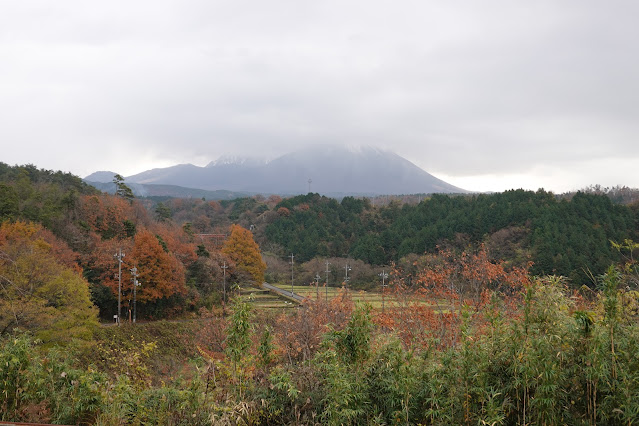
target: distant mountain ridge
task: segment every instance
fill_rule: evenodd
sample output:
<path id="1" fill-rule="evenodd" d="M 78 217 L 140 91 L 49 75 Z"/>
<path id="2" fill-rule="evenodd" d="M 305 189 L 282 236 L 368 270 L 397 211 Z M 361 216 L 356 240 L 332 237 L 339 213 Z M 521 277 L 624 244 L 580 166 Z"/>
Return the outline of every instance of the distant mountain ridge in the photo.
<path id="1" fill-rule="evenodd" d="M 135 196 L 140 197 L 180 198 L 203 198 L 207 200 L 228 200 L 255 195 L 255 193 L 237 192 L 222 190 L 218 190 L 212 191 L 195 188 L 187 188 L 174 185 L 129 183 L 127 184 L 131 189 Z M 112 181 L 102 182 L 86 179 L 89 178 L 95 179 L 94 173 L 83 180 L 101 191 L 114 194 L 116 190 L 116 186 Z M 100 172 L 103 173 L 108 173 L 115 174 L 110 172 Z"/>
<path id="2" fill-rule="evenodd" d="M 431 175 L 406 159 L 394 153 L 370 147 L 354 149 L 331 146 L 316 146 L 283 155 L 270 161 L 225 158 L 210 163 L 204 167 L 187 164 L 149 170 L 127 177 L 125 182 L 146 185 L 170 185 L 212 191 L 222 190 L 236 192 L 289 195 L 306 193 L 310 191 L 330 196 L 360 195 L 365 196 L 400 194 L 435 193 L 464 193 L 468 192 Z M 107 172 L 97 172 L 86 177 L 86 181 L 103 182 L 111 180 Z"/>

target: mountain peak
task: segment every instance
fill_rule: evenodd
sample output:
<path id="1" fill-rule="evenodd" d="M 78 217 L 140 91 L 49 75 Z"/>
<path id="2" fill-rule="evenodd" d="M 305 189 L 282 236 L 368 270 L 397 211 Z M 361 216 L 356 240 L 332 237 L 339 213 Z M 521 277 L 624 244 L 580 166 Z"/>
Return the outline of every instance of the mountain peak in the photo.
<path id="1" fill-rule="evenodd" d="M 364 145 L 316 145 L 297 150 L 268 161 L 249 157 L 223 156 L 203 167 L 190 166 L 176 166 L 143 172 L 127 178 L 127 182 L 150 184 L 174 185 L 211 191 L 220 190 L 268 194 L 292 195 L 311 191 L 333 196 L 356 195 L 370 196 L 390 194 L 443 193 L 461 193 L 466 191 L 449 184 L 431 175 L 406 159 L 390 151 Z"/>
<path id="2" fill-rule="evenodd" d="M 113 179 L 116 174 L 115 172 L 107 171 L 98 171 L 89 175 L 84 178 L 85 181 L 94 182 L 105 183 L 109 183 L 113 182 Z"/>
<path id="3" fill-rule="evenodd" d="M 267 163 L 267 160 L 254 157 L 240 156 L 226 155 L 222 155 L 217 159 L 209 163 L 206 167 L 209 168 L 219 166 L 237 165 L 240 166 L 258 166 Z"/>
<path id="4" fill-rule="evenodd" d="M 368 145 L 349 144 L 345 145 L 335 144 L 328 144 L 324 145 L 313 145 L 299 149 L 289 154 L 305 153 L 312 154 L 320 153 L 325 154 L 339 154 L 337 153 L 358 155 L 367 154 L 377 154 L 390 153 L 390 151 Z"/>

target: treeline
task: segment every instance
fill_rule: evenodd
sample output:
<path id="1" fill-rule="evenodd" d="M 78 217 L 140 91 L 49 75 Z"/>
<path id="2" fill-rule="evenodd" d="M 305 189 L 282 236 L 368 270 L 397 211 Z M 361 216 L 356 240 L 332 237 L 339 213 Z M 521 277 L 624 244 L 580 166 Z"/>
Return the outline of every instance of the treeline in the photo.
<path id="1" fill-rule="evenodd" d="M 603 273 L 610 263 L 619 261 L 619 256 L 609 242 L 639 238 L 639 203 L 623 204 L 632 201 L 637 192 L 624 187 L 610 188 L 590 187 L 581 192 L 558 195 L 545 191 L 508 190 L 502 193 L 471 195 L 433 195 L 414 203 L 402 203 L 395 198 L 387 203 L 373 203 L 368 199 L 349 197 L 338 200 L 311 193 L 284 199 L 274 195 L 268 198 L 259 196 L 221 201 L 208 201 L 200 199 L 173 199 L 149 207 L 174 223 L 187 224 L 197 233 L 224 233 L 233 222 L 251 230 L 264 253 L 285 260 L 292 252 L 298 262 L 330 258 L 355 259 L 370 265 L 378 266 L 402 263 L 408 258 L 426 253 L 436 253 L 439 248 L 453 248 L 460 251 L 472 246 L 485 245 L 494 261 L 504 260 L 513 267 L 533 262 L 531 272 L 536 275 L 554 274 L 568 277 L 574 286 L 586 285 L 594 286 L 594 277 Z"/>
<path id="2" fill-rule="evenodd" d="M 41 223 L 50 228 L 58 228 L 62 226 L 61 221 L 66 213 L 76 205 L 79 196 L 100 193 L 96 189 L 86 184 L 79 178 L 69 173 L 57 172 L 39 169 L 32 165 L 13 167 L 0 162 L 0 220 L 8 220 L 23 219 Z"/>
<path id="3" fill-rule="evenodd" d="M 588 193 L 607 196 L 613 203 L 630 205 L 639 202 L 639 189 L 629 187 L 625 186 L 603 187 L 600 185 L 591 185 L 579 191 L 580 192 Z M 576 191 L 562 194 L 558 197 L 569 199 L 577 193 Z"/>
<path id="4" fill-rule="evenodd" d="M 627 205 L 613 202 L 614 194 L 635 194 L 632 190 L 622 188 L 604 189 L 594 187 L 582 192 L 559 196 L 547 191 L 510 190 L 502 193 L 458 196 L 434 195 L 415 203 L 404 203 L 394 200 L 382 205 L 373 205 L 370 200 L 345 197 L 340 201 L 317 194 L 302 195 L 285 199 L 275 196 L 267 198 L 258 196 L 221 202 L 196 199 L 166 201 L 158 205 L 164 217 L 176 223 L 188 223 L 196 233 L 223 232 L 234 222 L 250 228 L 265 254 L 285 260 L 292 252 L 298 262 L 330 258 L 355 259 L 374 266 L 397 264 L 417 255 L 437 252 L 439 247 L 461 250 L 484 243 L 494 261 L 504 260 L 513 267 L 533 262 L 531 272 L 536 275 L 554 274 L 568 277 L 573 285 L 594 285 L 593 278 L 604 272 L 608 265 L 620 259 L 610 242 L 639 238 L 639 202 Z"/>
<path id="5" fill-rule="evenodd" d="M 569 200 L 559 200 L 552 193 L 541 190 L 537 191 L 512 190 L 497 194 L 466 196 L 434 195 L 416 205 L 394 203 L 374 209 L 368 201 L 346 197 L 340 202 L 314 194 L 295 197 L 283 201 L 275 207 L 278 214 L 266 227 L 265 233 L 268 240 L 281 245 L 285 252 L 293 252 L 305 260 L 320 256 L 350 256 L 371 264 L 382 265 L 398 261 L 409 254 L 434 253 L 438 246 L 462 249 L 471 244 L 485 243 L 495 255 L 516 265 L 533 262 L 532 272 L 537 275 L 552 274 L 567 276 L 576 284 L 593 284 L 592 277 L 603 273 L 608 265 L 618 260 L 618 254 L 611 248 L 610 241 L 620 241 L 638 236 L 639 210 L 638 205 L 626 206 L 612 203 L 605 195 L 577 193 Z"/>

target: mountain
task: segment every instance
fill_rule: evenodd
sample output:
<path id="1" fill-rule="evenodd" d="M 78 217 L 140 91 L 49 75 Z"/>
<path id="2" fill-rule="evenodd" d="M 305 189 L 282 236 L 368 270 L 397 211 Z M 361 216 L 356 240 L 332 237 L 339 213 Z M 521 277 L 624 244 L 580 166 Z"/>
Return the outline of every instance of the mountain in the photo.
<path id="1" fill-rule="evenodd" d="M 132 190 L 135 196 L 140 197 L 186 198 L 204 198 L 208 200 L 228 200 L 255 195 L 255 193 L 235 192 L 224 190 L 218 190 L 212 191 L 195 188 L 187 188 L 174 185 L 150 184 L 126 183 Z M 95 179 L 94 173 L 83 180 L 84 182 L 104 192 L 111 193 L 115 193 L 116 188 L 114 182 L 102 182 L 88 179 Z"/>
<path id="2" fill-rule="evenodd" d="M 298 192 L 306 186 L 308 179 L 312 179 L 311 187 L 313 191 L 325 194 L 345 194 L 368 195 L 425 193 L 462 193 L 466 191 L 449 184 L 431 175 L 409 161 L 392 152 L 369 147 L 350 149 L 342 147 L 313 147 L 304 150 L 284 155 L 268 163 L 265 168 L 265 181 L 276 187 L 289 188 L 290 192 Z"/>
<path id="3" fill-rule="evenodd" d="M 204 167 L 187 164 L 149 170 L 126 178 L 126 184 L 150 184 L 173 185 L 188 188 L 194 188 L 211 191 L 224 190 L 237 192 L 287 195 L 305 193 L 311 191 L 330 196 L 402 194 L 421 193 L 462 193 L 466 192 L 431 175 L 409 161 L 394 153 L 369 147 L 353 149 L 333 146 L 315 146 L 284 155 L 267 162 L 251 160 L 226 158 L 210 163 Z M 108 172 L 97 172 L 106 177 Z M 84 180 L 93 180 L 91 175 Z"/>
<path id="4" fill-rule="evenodd" d="M 115 172 L 107 171 L 99 171 L 91 174 L 83 179 L 84 181 L 89 182 L 109 183 L 112 182 L 114 177 L 116 173 Z"/>

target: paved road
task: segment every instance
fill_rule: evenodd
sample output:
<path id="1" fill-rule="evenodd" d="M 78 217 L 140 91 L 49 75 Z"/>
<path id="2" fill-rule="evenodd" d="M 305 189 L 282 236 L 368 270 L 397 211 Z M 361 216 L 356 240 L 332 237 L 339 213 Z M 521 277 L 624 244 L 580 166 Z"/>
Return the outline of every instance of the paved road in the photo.
<path id="1" fill-rule="evenodd" d="M 303 302 L 305 298 L 302 296 L 297 294 L 290 291 L 283 290 L 277 287 L 272 285 L 265 282 L 263 284 L 263 288 L 267 289 L 283 296 L 291 298 L 299 302 Z"/>

